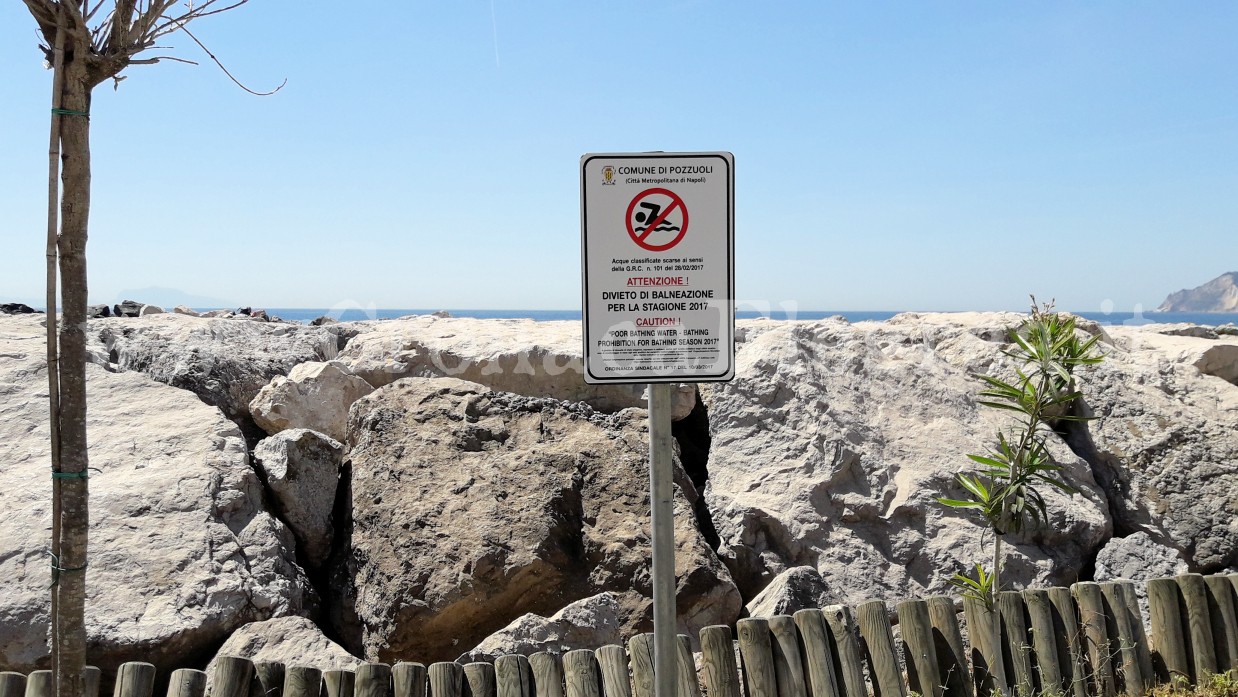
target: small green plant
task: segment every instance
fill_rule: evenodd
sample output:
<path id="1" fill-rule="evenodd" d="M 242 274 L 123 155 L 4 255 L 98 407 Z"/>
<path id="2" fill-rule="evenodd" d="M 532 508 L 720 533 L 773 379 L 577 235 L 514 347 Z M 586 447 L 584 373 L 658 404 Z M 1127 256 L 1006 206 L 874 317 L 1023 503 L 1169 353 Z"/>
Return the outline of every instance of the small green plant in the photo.
<path id="1" fill-rule="evenodd" d="M 1002 540 L 1007 533 L 1020 533 L 1028 526 L 1047 522 L 1048 511 L 1039 485 L 1048 485 L 1067 493 L 1076 492 L 1060 476 L 1061 467 L 1051 457 L 1046 440 L 1056 422 L 1085 419 L 1069 409 L 1080 396 L 1074 374 L 1077 367 L 1096 364 L 1104 360 L 1096 346 L 1098 336 L 1082 340 L 1076 331 L 1075 317 L 1054 312 L 1052 302 L 1039 306 L 1033 296 L 1030 316 L 1018 327 L 1007 331 L 1012 347 L 1002 353 L 1014 361 L 1014 376 L 1008 380 L 988 375 L 977 376 L 985 383 L 977 402 L 985 407 L 1012 412 L 1016 423 L 1007 431 L 998 431 L 992 451 L 983 455 L 971 454 L 967 457 L 982 468 L 977 473 L 958 473 L 957 480 L 968 496 L 962 499 L 938 498 L 938 502 L 948 507 L 977 511 L 994 537 L 992 571 L 987 571 L 982 564 L 975 565 L 976 577 L 957 573 L 951 582 L 967 597 L 976 598 L 991 610 L 1001 588 Z"/>
<path id="2" fill-rule="evenodd" d="M 1169 684 L 1156 686 L 1148 693 L 1150 697 L 1238 697 L 1238 669 L 1232 669 L 1223 673 L 1205 675 L 1196 686 L 1192 687 L 1186 677 L 1181 675 L 1175 675 Z"/>
<path id="3" fill-rule="evenodd" d="M 956 574 L 950 582 L 960 590 L 963 597 L 973 598 L 983 603 L 991 609 L 994 596 L 994 575 L 987 573 L 982 564 L 977 563 L 975 567 L 976 575 L 975 579 L 964 574 Z"/>

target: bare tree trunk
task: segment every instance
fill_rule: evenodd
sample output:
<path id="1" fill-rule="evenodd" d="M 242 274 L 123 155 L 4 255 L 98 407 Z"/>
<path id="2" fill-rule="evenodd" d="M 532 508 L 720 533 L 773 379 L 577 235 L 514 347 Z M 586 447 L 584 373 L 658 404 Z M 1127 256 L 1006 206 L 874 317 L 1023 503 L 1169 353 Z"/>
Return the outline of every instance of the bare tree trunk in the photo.
<path id="1" fill-rule="evenodd" d="M 116 0 L 112 12 L 100 12 L 105 2 L 88 3 L 83 0 L 22 0 L 37 23 L 46 45 L 39 46 L 54 63 L 51 146 L 49 150 L 48 283 L 48 336 L 47 345 L 53 491 L 53 589 L 51 593 L 51 647 L 57 697 L 84 697 L 86 654 L 85 609 L 89 519 L 88 492 L 86 345 L 88 288 L 86 254 L 90 200 L 89 114 L 92 88 L 106 79 L 115 78 L 132 63 L 152 64 L 172 57 L 164 56 L 134 60 L 137 55 L 156 44 L 157 38 L 183 30 L 236 84 L 257 95 L 234 78 L 185 26 L 192 20 L 234 9 L 248 0 L 201 0 L 179 9 L 172 1 L 140 3 L 135 0 Z M 60 224 L 57 236 L 55 175 L 57 153 L 61 159 Z M 62 308 L 58 331 L 55 314 L 57 262 Z"/>
<path id="2" fill-rule="evenodd" d="M 61 465 L 63 470 L 62 491 L 61 547 L 59 581 L 56 587 L 61 621 L 57 631 L 59 659 L 57 682 L 57 697 L 83 697 L 86 638 L 84 618 L 88 523 L 86 400 L 86 341 L 87 283 L 86 250 L 90 196 L 89 117 L 91 89 L 85 57 L 80 55 L 66 58 L 61 106 L 67 112 L 61 123 L 62 182 L 61 229 L 58 246 L 60 262 L 62 313 L 59 335 Z"/>
<path id="3" fill-rule="evenodd" d="M 58 26 L 52 52 L 53 66 L 52 112 L 50 118 L 46 263 L 46 348 L 49 391 L 49 419 L 51 468 L 54 473 L 60 472 L 60 441 L 59 372 L 57 322 L 59 199 L 60 113 L 63 84 L 63 67 L 65 30 Z M 52 485 L 52 523 L 51 546 L 53 564 L 58 564 L 60 543 L 61 479 L 53 474 Z M 51 594 L 50 621 L 50 646 L 58 646 L 57 619 L 59 613 L 57 594 L 53 589 Z M 52 651 L 52 675 L 59 674 L 57 652 Z"/>

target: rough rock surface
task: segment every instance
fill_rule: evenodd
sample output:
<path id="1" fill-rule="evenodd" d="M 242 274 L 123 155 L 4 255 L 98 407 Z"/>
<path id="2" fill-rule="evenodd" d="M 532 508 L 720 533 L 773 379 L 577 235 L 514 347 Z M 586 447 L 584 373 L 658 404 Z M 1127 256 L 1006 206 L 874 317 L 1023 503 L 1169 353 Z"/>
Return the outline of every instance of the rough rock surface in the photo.
<path id="1" fill-rule="evenodd" d="M 792 567 L 781 573 L 746 606 L 749 615 L 753 617 L 768 617 L 776 615 L 792 615 L 798 610 L 810 608 L 821 608 L 837 603 L 838 599 L 830 590 L 825 581 L 815 567 L 809 566 Z"/>
<path id="2" fill-rule="evenodd" d="M 344 364 L 337 361 L 324 362 L 310 361 L 296 366 L 285 376 L 277 376 L 259 391 L 248 406 L 255 423 L 268 433 L 273 434 L 292 428 L 312 429 L 342 442 L 346 437 L 348 410 L 352 403 L 373 391 L 373 387 Z"/>
<path id="3" fill-rule="evenodd" d="M 311 611 L 314 600 L 292 550 L 337 597 L 327 613 L 342 643 L 369 660 L 451 660 L 471 647 L 511 639 L 514 626 L 567 645 L 554 627 L 565 606 L 594 613 L 593 628 L 617 625 L 623 637 L 649 628 L 646 439 L 640 387 L 589 387 L 568 366 L 579 359 L 579 324 L 422 318 L 311 327 L 166 314 L 92 321 L 91 418 L 92 477 L 91 652 L 105 666 L 136 657 L 168 668 L 203 662 L 234 629 L 247 621 Z M 947 593 L 948 576 L 988 557 L 974 516 L 941 507 L 934 498 L 962 494 L 953 480 L 1010 420 L 975 403 L 979 373 L 1009 375 L 1004 332 L 1019 314 L 909 314 L 881 323 L 740 321 L 736 381 L 683 388 L 694 408 L 674 428 L 683 453 L 676 498 L 681 631 L 735 621 L 743 595 L 758 614 L 768 598 L 785 598 L 775 579 L 816 570 L 831 595 L 814 604 Z M 1049 494 L 1050 525 L 1011 544 L 1005 581 L 1066 585 L 1095 568 L 1095 578 L 1236 568 L 1238 550 L 1238 337 L 1221 328 L 1082 324 L 1082 331 L 1102 335 L 1105 363 L 1082 371 L 1079 413 L 1095 420 L 1063 425 L 1051 448 L 1078 495 Z M 42 314 L 0 318 L 0 502 L 0 575 L 10 586 L 0 597 L 0 669 L 30 670 L 45 655 L 48 501 Z M 239 432 L 211 404 L 222 405 L 256 444 L 261 436 L 247 409 L 260 388 L 308 361 L 320 366 L 342 349 L 345 364 L 390 384 L 353 403 L 343 463 L 325 441 L 286 430 L 257 448 L 268 492 L 248 462 Z M 505 390 L 440 377 L 454 372 Z M 264 499 L 296 532 L 263 510 Z"/>
<path id="4" fill-rule="evenodd" d="M 984 451 L 1006 419 L 988 409 L 978 409 L 973 399 L 979 382 L 971 374 L 1004 371 L 1001 354 L 1006 326 L 1017 324 L 1019 315 L 959 314 L 931 316 L 904 313 L 887 322 L 848 323 L 840 318 L 814 322 L 740 321 L 737 332 L 737 377 L 733 382 L 701 385 L 712 432 L 706 499 L 722 542 L 721 551 L 746 598 L 752 598 L 778 574 L 792 566 L 814 566 L 843 603 L 853 604 L 872 598 L 891 599 L 948 592 L 948 577 L 987 557 L 979 526 L 971 517 L 935 503 L 938 496 L 962 497 L 953 475 L 972 466 L 965 454 Z M 1104 495 L 1097 487 L 1088 464 L 1059 443 L 1053 449 L 1070 482 L 1082 491 L 1071 499 L 1054 491 L 1046 492 L 1051 525 L 1010 546 L 1005 579 L 1018 583 L 1069 583 L 1111 533 Z"/>
<path id="5" fill-rule="evenodd" d="M 1230 377 L 1238 377 L 1238 337 L 1228 336 L 1212 339 L 1160 334 L 1154 326 L 1112 328 L 1114 343 L 1106 348 L 1108 357 L 1082 385 L 1085 398 L 1084 413 L 1096 417 L 1090 424 L 1071 428 L 1071 445 L 1091 462 L 1098 480 L 1107 492 L 1117 536 L 1143 531 L 1158 543 L 1178 550 L 1194 572 L 1210 573 L 1238 563 L 1238 387 Z"/>
<path id="6" fill-rule="evenodd" d="M 996 430 L 1010 423 L 995 410 L 976 408 L 977 373 L 1010 375 L 1010 364 L 1002 355 L 1006 327 L 1019 323 L 1020 315 L 983 313 L 904 314 L 885 322 L 740 322 L 736 381 L 702 386 L 713 435 L 706 496 L 735 580 L 749 598 L 789 565 L 815 565 L 844 603 L 945 592 L 948 576 L 986 558 L 975 518 L 936 504 L 937 496 L 960 497 L 952 474 L 971 465 L 964 455 L 985 451 Z M 1099 326 L 1082 321 L 1080 329 L 1103 335 L 1104 363 L 1081 371 L 1084 411 L 1099 417 L 1093 422 L 1068 424 L 1050 447 L 1078 495 L 1047 494 L 1051 524 L 1011 544 L 1006 579 L 1015 583 L 1066 584 L 1075 581 L 1109 537 L 1144 530 L 1157 542 L 1178 550 L 1193 569 L 1206 572 L 1234 564 L 1238 549 L 1238 389 L 1223 377 L 1238 369 L 1230 355 L 1238 340 L 1227 335 L 1215 340 L 1161 334 L 1157 327 Z"/>
<path id="7" fill-rule="evenodd" d="M 274 376 L 285 375 L 300 362 L 329 360 L 335 356 L 338 346 L 336 337 L 322 329 L 300 325 L 229 321 L 167 313 L 133 319 L 104 319 L 91 324 L 103 346 L 102 352 L 114 370 L 142 372 L 160 382 L 191 391 L 208 404 L 219 407 L 230 418 L 243 422 L 249 421 L 249 402 Z"/>
<path id="8" fill-rule="evenodd" d="M 1238 385 L 1238 343 L 1231 342 L 1218 342 L 1214 345 L 1196 348 L 1199 357 L 1192 362 L 1193 366 L 1203 374 L 1220 378 L 1234 385 Z"/>
<path id="9" fill-rule="evenodd" d="M 359 628 L 341 627 L 346 645 L 373 661 L 416 655 L 422 661 L 449 660 L 523 614 L 551 615 L 573 601 L 607 591 L 636 591 L 647 599 L 651 594 L 648 541 L 647 446 L 644 411 L 630 410 L 604 416 L 581 404 L 492 392 L 479 385 L 449 378 L 407 378 L 378 390 L 354 404 L 350 415 L 348 460 L 351 466 L 351 554 L 337 578 L 347 579 L 355 596 L 336 603 L 354 603 Z M 697 528 L 692 513 L 696 490 L 676 464 L 676 544 L 679 575 L 679 618 L 682 629 L 694 635 L 703 625 L 732 623 L 740 611 L 740 594 Z M 624 610 L 623 629 L 629 633 L 647 625 L 647 602 Z"/>
<path id="10" fill-rule="evenodd" d="M 1126 537 L 1114 537 L 1097 554 L 1094 581 L 1126 580 L 1135 581 L 1135 589 L 1145 626 L 1151 626 L 1150 612 L 1145 581 L 1155 578 L 1166 577 L 1186 573 L 1189 569 L 1178 550 L 1156 543 L 1147 533 L 1137 532 Z"/>
<path id="11" fill-rule="evenodd" d="M 498 390 L 529 396 L 584 402 L 602 412 L 612 412 L 629 407 L 644 407 L 643 385 L 587 385 L 582 378 L 582 344 L 580 322 L 536 322 L 524 319 L 510 320 L 414 316 L 397 319 L 362 323 L 364 330 L 343 349 L 338 357 L 375 388 L 407 376 L 460 378 Z M 695 404 L 695 390 L 679 391 L 676 396 L 676 412 L 686 416 Z"/>
<path id="12" fill-rule="evenodd" d="M 289 429 L 263 440 L 254 450 L 254 462 L 260 469 L 273 496 L 278 516 L 288 524 L 296 540 L 298 557 L 308 568 L 322 567 L 330 554 L 334 537 L 333 514 L 343 452 L 342 444 L 323 434 L 307 429 Z"/>
<path id="13" fill-rule="evenodd" d="M 1126 537 L 1116 537 L 1107 542 L 1097 555 L 1094 579 L 1098 581 L 1106 581 L 1122 579 L 1141 581 L 1186 573 L 1188 569 L 1178 550 L 1156 543 L 1147 533 L 1138 532 Z"/>
<path id="14" fill-rule="evenodd" d="M 287 666 L 309 666 L 323 670 L 353 670 L 361 661 L 338 644 L 328 639 L 314 623 L 304 617 L 290 616 L 246 624 L 235 631 L 222 645 L 211 660 L 206 670 L 208 677 L 213 676 L 216 659 L 221 656 L 237 656 L 256 661 L 279 662 Z"/>
<path id="15" fill-rule="evenodd" d="M 308 583 L 294 563 L 292 536 L 284 525 L 263 510 L 261 485 L 247 458 L 245 444 L 234 424 L 190 393 L 163 385 L 137 373 L 114 374 L 88 365 L 90 467 L 100 469 L 90 475 L 91 530 L 87 612 L 90 660 L 106 670 L 125 660 L 151 661 L 162 671 L 204 659 L 233 630 L 246 622 L 305 611 L 311 601 Z M 44 330 L 40 317 L 0 319 L 0 463 L 0 541 L 0 575 L 6 586 L 0 597 L 0 669 L 28 671 L 46 662 L 49 568 L 46 550 L 50 533 L 50 494 Z"/>
<path id="16" fill-rule="evenodd" d="M 456 659 L 460 663 L 493 660 L 502 655 L 528 655 L 544 650 L 559 655 L 577 649 L 593 649 L 610 644 L 624 645 L 629 637 L 623 634 L 623 607 L 630 604 L 632 600 L 623 598 L 623 594 L 606 592 L 571 603 L 549 618 L 531 613 L 519 617 Z"/>

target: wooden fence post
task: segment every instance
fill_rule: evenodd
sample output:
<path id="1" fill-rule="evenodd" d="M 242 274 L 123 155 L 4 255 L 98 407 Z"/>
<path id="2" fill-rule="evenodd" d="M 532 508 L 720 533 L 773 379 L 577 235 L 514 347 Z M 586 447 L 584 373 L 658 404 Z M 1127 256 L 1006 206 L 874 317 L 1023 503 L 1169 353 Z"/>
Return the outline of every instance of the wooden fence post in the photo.
<path id="1" fill-rule="evenodd" d="M 700 633 L 702 653 L 702 676 L 707 693 L 712 697 L 742 697 L 742 689 L 739 682 L 738 668 L 729 627 L 721 625 L 704 627 Z M 816 695 L 812 697 L 826 697 Z"/>
<path id="2" fill-rule="evenodd" d="M 171 674 L 168 687 L 167 697 L 205 697 L 207 681 L 207 674 L 203 671 L 192 669 L 177 669 Z"/>
<path id="3" fill-rule="evenodd" d="M 1220 674 L 1238 667 L 1238 610 L 1236 606 L 1234 585 L 1227 575 L 1212 575 L 1204 578 L 1207 592 L 1209 614 L 1212 621 L 1212 631 L 1216 648 L 1217 669 Z"/>
<path id="4" fill-rule="evenodd" d="M 772 639 L 767 620 L 759 618 L 746 618 L 738 621 L 738 643 L 741 659 L 741 667 L 748 697 L 778 697 L 777 679 L 773 656 Z"/>
<path id="5" fill-rule="evenodd" d="M 464 697 L 464 675 L 462 666 L 453 662 L 437 662 L 431 664 L 427 670 L 430 689 L 430 697 Z"/>
<path id="6" fill-rule="evenodd" d="M 36 670 L 30 672 L 26 679 L 25 686 L 24 697 L 54 697 L 55 693 L 55 687 L 52 672 L 51 670 Z"/>
<path id="7" fill-rule="evenodd" d="M 928 604 L 925 600 L 907 600 L 897 604 L 896 608 L 908 680 L 909 688 L 923 697 L 942 697 L 943 680 L 940 674 Z"/>
<path id="8" fill-rule="evenodd" d="M 101 683 L 101 672 L 100 668 L 89 665 L 85 667 L 84 676 L 85 687 L 84 692 L 85 697 L 98 697 Z"/>
<path id="9" fill-rule="evenodd" d="M 495 661 L 496 685 L 497 697 L 534 697 L 532 671 L 528 658 L 522 655 L 506 655 L 498 657 Z"/>
<path id="10" fill-rule="evenodd" d="M 934 640 L 940 675 L 942 676 L 944 693 L 948 697 L 974 697 L 974 689 L 954 602 L 951 598 L 944 596 L 933 596 L 927 600 L 934 636 Z"/>
<path id="11" fill-rule="evenodd" d="M 601 672 L 603 685 L 602 694 L 606 697 L 631 697 L 632 693 L 629 675 L 629 665 L 627 653 L 622 646 L 614 645 L 605 645 L 594 651 Z"/>
<path id="12" fill-rule="evenodd" d="M 1156 685 L 1156 679 L 1151 658 L 1149 638 L 1144 625 L 1135 585 L 1131 580 L 1121 580 L 1117 582 L 1122 591 L 1127 614 L 1130 619 L 1137 660 L 1139 664 L 1142 678 L 1146 689 L 1150 690 Z"/>
<path id="13" fill-rule="evenodd" d="M 1039 683 L 1044 694 L 1064 693 L 1067 687 L 1063 679 L 1057 634 L 1055 630 L 1053 618 L 1053 607 L 1049 599 L 1048 591 L 1043 589 L 1024 589 L 1022 594 L 1030 625 L 1036 665 L 1039 675 Z"/>
<path id="14" fill-rule="evenodd" d="M 990 609 L 979 599 L 972 597 L 964 597 L 965 620 L 967 624 L 976 694 L 980 697 L 990 697 L 998 693 L 1009 696 L 1013 693 L 1007 677 L 1001 649 L 1000 619 L 995 609 Z"/>
<path id="15" fill-rule="evenodd" d="M 355 673 L 350 670 L 337 670 L 326 670 L 322 674 L 326 697 L 353 697 L 355 686 Z M 459 697 L 455 695 L 451 697 Z"/>
<path id="16" fill-rule="evenodd" d="M 114 697 L 153 697 L 156 670 L 153 664 L 142 662 L 125 662 L 119 667 L 114 692 Z M 249 684 L 245 683 L 245 690 L 240 693 L 240 697 L 245 697 L 249 692 Z"/>
<path id="17" fill-rule="evenodd" d="M 803 609 L 794 613 L 793 618 L 803 643 L 806 685 L 809 697 L 840 697 L 838 682 L 834 667 L 835 660 L 828 636 L 829 632 L 822 611 L 815 609 Z"/>
<path id="18" fill-rule="evenodd" d="M 775 615 L 767 618 L 771 639 L 771 647 L 773 655 L 775 674 L 779 697 L 807 697 L 806 675 L 801 657 L 801 652 L 798 631 L 792 617 L 787 615 Z"/>
<path id="19" fill-rule="evenodd" d="M 1208 611 L 1206 587 L 1202 576 L 1198 574 L 1185 574 L 1176 577 L 1187 612 L 1187 628 L 1188 649 L 1192 662 L 1192 682 L 1197 685 L 1208 675 L 1216 673 L 1217 665 L 1211 622 Z"/>
<path id="20" fill-rule="evenodd" d="M 1179 599 L 1180 593 L 1177 582 L 1172 578 L 1158 578 L 1147 581 L 1147 586 L 1154 656 L 1154 664 L 1159 663 L 1160 681 L 1172 683 L 1177 676 L 1189 681 L 1191 677 L 1191 668 L 1186 648 L 1186 637 L 1184 632 Z"/>
<path id="21" fill-rule="evenodd" d="M 653 633 L 643 633 L 633 636 L 628 643 L 628 649 L 630 656 L 634 697 L 654 697 L 655 689 Z"/>
<path id="22" fill-rule="evenodd" d="M 282 662 L 266 661 L 254 661 L 256 689 L 259 694 L 250 697 L 281 697 L 285 678 L 285 667 Z M 255 686 L 252 682 L 251 688 Z"/>
<path id="23" fill-rule="evenodd" d="M 1030 697 L 1037 690 L 1031 660 L 1031 647 L 1022 597 L 1018 591 L 1001 591 L 998 595 L 998 613 L 1000 617 L 1003 643 L 1009 653 L 1007 678 L 1013 678 L 1015 691 L 1020 697 Z"/>
<path id="24" fill-rule="evenodd" d="M 494 665 L 488 662 L 472 662 L 464 665 L 466 695 L 470 697 L 496 697 L 496 679 Z"/>
<path id="25" fill-rule="evenodd" d="M 13 671 L 0 672 L 0 697 L 24 697 L 27 679 L 25 675 L 21 673 Z"/>
<path id="26" fill-rule="evenodd" d="M 1138 658 L 1137 641 L 1124 590 L 1118 582 L 1102 582 L 1100 584 L 1107 617 L 1111 617 L 1116 633 L 1110 632 L 1111 637 L 1116 636 L 1116 646 L 1110 650 L 1116 651 L 1120 659 L 1122 684 L 1124 692 L 1128 697 L 1143 697 L 1150 685 L 1143 676 L 1142 667 Z"/>
<path id="27" fill-rule="evenodd" d="M 388 664 L 380 663 L 364 663 L 357 666 L 354 670 L 354 697 L 388 697 L 391 691 L 392 669 Z"/>
<path id="28" fill-rule="evenodd" d="M 1089 663 L 1092 673 L 1092 682 L 1098 697 L 1114 697 L 1116 693 L 1112 648 L 1109 636 L 1102 592 L 1096 582 L 1080 582 L 1071 585 L 1071 591 L 1075 598 L 1079 609 L 1080 623 L 1087 643 Z"/>
<path id="29" fill-rule="evenodd" d="M 427 689 L 427 669 L 423 664 L 415 662 L 399 662 L 392 667 L 392 677 L 394 697 L 426 697 Z M 293 697 L 291 694 L 284 697 Z"/>
<path id="30" fill-rule="evenodd" d="M 299 665 L 286 667 L 283 691 L 283 697 L 320 697 L 323 692 L 323 681 L 322 672 L 314 667 Z"/>
<path id="31" fill-rule="evenodd" d="M 830 630 L 835 666 L 835 674 L 839 679 L 840 697 L 867 697 L 868 691 L 862 670 L 863 654 L 858 637 L 858 631 L 850 608 L 842 605 L 832 605 L 823 609 L 823 615 Z"/>
<path id="32" fill-rule="evenodd" d="M 600 677 L 596 660 L 592 651 L 582 649 L 567 652 L 563 656 L 563 669 L 566 687 L 566 697 L 600 697 Z"/>
<path id="33" fill-rule="evenodd" d="M 861 637 L 869 660 L 875 697 L 907 697 L 896 652 L 887 608 L 884 601 L 871 600 L 857 606 L 856 615 Z"/>
<path id="34" fill-rule="evenodd" d="M 532 692 L 537 697 L 564 697 L 564 680 L 561 661 L 559 656 L 545 652 L 538 652 L 529 656 L 529 663 L 533 678 Z"/>
<path id="35" fill-rule="evenodd" d="M 249 697 L 251 686 L 255 675 L 253 663 L 247 659 L 233 656 L 221 656 L 216 659 L 211 693 L 211 697 Z"/>
<path id="36" fill-rule="evenodd" d="M 677 697 L 701 697 L 700 688 L 697 676 L 697 670 L 691 647 L 691 636 L 679 633 L 676 637 L 677 662 Z"/>
<path id="37" fill-rule="evenodd" d="M 1063 679 L 1067 683 L 1065 697 L 1087 697 L 1087 682 L 1085 666 L 1086 652 L 1078 619 L 1076 605 L 1068 588 L 1054 587 L 1046 590 L 1053 610 L 1054 630 L 1058 637 L 1059 665 Z"/>

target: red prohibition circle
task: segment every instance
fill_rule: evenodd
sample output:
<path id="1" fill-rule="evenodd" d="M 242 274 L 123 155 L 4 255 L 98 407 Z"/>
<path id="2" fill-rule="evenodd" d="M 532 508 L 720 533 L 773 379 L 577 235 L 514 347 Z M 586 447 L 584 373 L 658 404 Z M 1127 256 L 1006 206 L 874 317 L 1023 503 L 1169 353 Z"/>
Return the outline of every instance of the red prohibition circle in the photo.
<path id="1" fill-rule="evenodd" d="M 655 187 L 648 189 L 635 196 L 627 208 L 625 224 L 630 237 L 637 245 L 647 250 L 656 252 L 665 251 L 672 248 L 680 242 L 684 237 L 688 228 L 688 211 L 681 197 L 668 189 Z M 671 202 L 654 220 L 650 221 L 643 234 L 639 233 L 634 229 L 633 220 L 633 212 L 638 203 L 643 199 L 651 194 L 660 194 L 670 198 Z M 683 221 L 677 236 L 669 242 L 661 245 L 656 245 L 646 242 L 650 233 L 669 216 L 669 214 L 677 208 L 681 210 Z"/>

